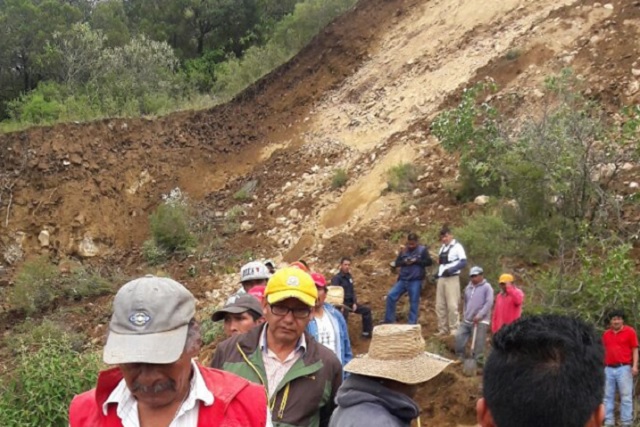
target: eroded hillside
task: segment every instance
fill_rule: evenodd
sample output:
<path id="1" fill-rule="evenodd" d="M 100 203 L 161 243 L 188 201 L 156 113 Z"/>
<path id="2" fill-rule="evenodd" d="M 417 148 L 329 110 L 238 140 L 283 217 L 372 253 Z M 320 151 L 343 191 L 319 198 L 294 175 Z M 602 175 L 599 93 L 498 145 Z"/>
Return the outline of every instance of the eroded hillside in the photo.
<path id="1" fill-rule="evenodd" d="M 0 136 L 0 239 L 4 253 L 9 254 L 0 283 L 5 289 L 11 286 L 13 273 L 23 260 L 45 253 L 59 263 L 80 262 L 117 266 L 130 276 L 148 270 L 139 251 L 148 234 L 148 214 L 176 187 L 188 196 L 210 234 L 225 238 L 202 254 L 170 263 L 163 268 L 188 285 L 200 299 L 202 308 L 217 304 L 237 278 L 211 266 L 220 253 L 250 254 L 288 262 L 304 256 L 316 269 L 329 273 L 343 254 L 353 256 L 361 300 L 370 302 L 379 317 L 384 296 L 394 277 L 387 267 L 396 247 L 389 238 L 393 232 L 414 227 L 425 230 L 442 223 L 458 221 L 468 207 L 459 205 L 446 187 L 457 175 L 455 159 L 443 151 L 429 131 L 433 116 L 456 100 L 462 88 L 489 77 L 500 86 L 496 97 L 519 96 L 513 116 L 524 116 L 539 108 L 542 80 L 568 66 L 584 80 L 590 95 L 613 113 L 624 105 L 637 104 L 640 97 L 640 1 L 617 0 L 604 4 L 591 1 L 523 0 L 486 1 L 460 0 L 362 0 L 354 10 L 332 24 L 295 58 L 228 103 L 206 111 L 177 113 L 161 119 L 114 120 L 41 128 Z M 478 382 L 450 369 L 421 392 L 424 426 L 445 426 L 474 423 L 473 404 L 479 393 Z M 403 209 L 401 195 L 385 192 L 387 169 L 408 160 L 426 168 L 411 199 L 420 209 Z M 109 298 L 102 298 L 71 320 L 80 328 L 93 329 L 97 338 L 108 316 Z M 433 289 L 427 289 L 420 316 L 426 335 L 434 332 Z M 223 214 L 240 205 L 242 229 L 225 236 Z M 350 171 L 346 187 L 331 189 L 331 178 L 337 169 Z M 247 182 L 255 186 L 253 199 L 240 202 L 232 197 Z M 0 325 L 7 330 L 20 319 L 5 306 Z M 639 165 L 633 165 L 627 180 L 640 176 Z M 38 239 L 44 229 L 51 238 L 45 247 Z M 628 221 L 640 221 L 637 212 L 626 212 Z M 366 351 L 366 343 L 354 342 L 358 352 Z"/>

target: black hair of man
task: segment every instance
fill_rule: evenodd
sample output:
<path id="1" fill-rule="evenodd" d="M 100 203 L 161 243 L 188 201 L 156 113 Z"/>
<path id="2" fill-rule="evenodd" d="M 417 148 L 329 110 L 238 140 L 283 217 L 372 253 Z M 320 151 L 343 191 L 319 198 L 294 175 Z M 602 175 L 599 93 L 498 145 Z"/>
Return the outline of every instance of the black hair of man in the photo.
<path id="1" fill-rule="evenodd" d="M 414 232 L 410 232 L 407 237 L 407 240 L 413 242 L 417 242 L 419 239 L 418 235 Z"/>
<path id="2" fill-rule="evenodd" d="M 608 322 L 609 322 L 615 317 L 619 317 L 626 321 L 625 314 L 624 310 L 620 309 L 613 309 L 608 313 L 607 318 Z"/>
<path id="3" fill-rule="evenodd" d="M 263 317 L 261 314 L 256 312 L 256 311 L 250 309 L 246 311 L 252 318 L 254 322 L 258 320 L 259 318 Z"/>
<path id="4" fill-rule="evenodd" d="M 558 315 L 528 316 L 502 328 L 493 338 L 492 351 L 489 356 L 483 372 L 483 389 L 485 402 L 497 427 L 584 427 L 602 403 L 604 391 L 604 350 L 601 340 L 592 326 L 579 319 Z"/>
<path id="5" fill-rule="evenodd" d="M 340 264 L 342 264 L 346 261 L 352 262 L 350 261 L 352 261 L 350 257 L 344 256 L 343 256 L 340 261 Z"/>
<path id="6" fill-rule="evenodd" d="M 303 265 L 308 269 L 309 269 L 309 265 L 308 264 L 304 259 L 301 259 L 297 261 L 299 262 Z"/>
<path id="7" fill-rule="evenodd" d="M 447 226 L 443 226 L 440 231 L 439 233 L 440 237 L 444 236 L 448 234 L 451 234 L 451 231 L 449 227 Z"/>

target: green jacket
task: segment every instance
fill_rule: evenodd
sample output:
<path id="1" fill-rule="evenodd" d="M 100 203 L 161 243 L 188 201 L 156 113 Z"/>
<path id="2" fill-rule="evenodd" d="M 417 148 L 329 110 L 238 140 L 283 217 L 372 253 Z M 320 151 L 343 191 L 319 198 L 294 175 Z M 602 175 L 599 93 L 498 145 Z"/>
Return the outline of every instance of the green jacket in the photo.
<path id="1" fill-rule="evenodd" d="M 334 397 L 342 381 L 342 370 L 341 363 L 331 351 L 314 340 L 306 331 L 305 334 L 307 347 L 303 356 L 297 360 L 287 373 L 268 402 L 272 415 L 274 427 L 327 427 L 335 406 Z M 216 349 L 211 366 L 223 370 L 234 373 L 251 381 L 263 385 L 267 390 L 266 375 L 259 343 L 263 326 L 252 329 L 249 333 L 232 337 L 219 344 Z"/>

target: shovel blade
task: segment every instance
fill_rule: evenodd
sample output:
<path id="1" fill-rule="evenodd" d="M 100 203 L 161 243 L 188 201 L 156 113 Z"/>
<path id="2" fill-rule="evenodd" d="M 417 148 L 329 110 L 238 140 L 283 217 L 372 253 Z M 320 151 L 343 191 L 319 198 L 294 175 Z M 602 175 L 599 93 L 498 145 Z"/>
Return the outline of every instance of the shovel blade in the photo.
<path id="1" fill-rule="evenodd" d="M 467 376 L 475 376 L 477 373 L 477 364 L 475 359 L 471 358 L 467 359 L 465 359 L 463 363 L 463 374 Z"/>

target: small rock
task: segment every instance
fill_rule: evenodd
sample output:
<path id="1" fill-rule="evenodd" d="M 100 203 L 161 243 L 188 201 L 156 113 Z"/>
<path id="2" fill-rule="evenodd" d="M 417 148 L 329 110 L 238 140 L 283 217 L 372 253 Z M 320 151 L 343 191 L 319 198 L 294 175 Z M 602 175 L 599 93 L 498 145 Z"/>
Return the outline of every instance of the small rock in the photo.
<path id="1" fill-rule="evenodd" d="M 298 210 L 294 208 L 289 211 L 289 218 L 294 219 L 298 219 L 300 215 Z"/>
<path id="2" fill-rule="evenodd" d="M 89 258 L 97 256 L 99 253 L 99 249 L 95 244 L 90 236 L 86 235 L 83 239 L 78 246 L 78 250 L 77 251 L 78 255 L 84 258 Z"/>
<path id="3" fill-rule="evenodd" d="M 271 214 L 275 213 L 273 212 L 281 205 L 278 203 L 272 203 L 267 206 L 267 211 Z"/>
<path id="4" fill-rule="evenodd" d="M 247 221 L 243 221 L 240 226 L 240 230 L 244 232 L 252 231 L 253 229 L 253 225 L 251 222 Z"/>
<path id="5" fill-rule="evenodd" d="M 627 162 L 622 165 L 621 168 L 624 171 L 628 171 L 633 169 L 634 167 L 635 166 L 631 163 Z"/>
<path id="6" fill-rule="evenodd" d="M 632 68 L 631 72 L 634 77 L 640 77 L 640 69 Z"/>
<path id="7" fill-rule="evenodd" d="M 634 189 L 636 189 L 640 187 L 640 184 L 637 182 L 630 182 L 629 184 L 629 188 Z"/>
<path id="8" fill-rule="evenodd" d="M 489 201 L 489 196 L 483 195 L 479 195 L 481 196 L 477 196 L 474 200 L 474 203 L 479 206 L 483 206 L 487 204 Z"/>
<path id="9" fill-rule="evenodd" d="M 40 243 L 41 247 L 49 247 L 50 243 L 50 235 L 48 230 L 42 230 L 39 234 L 38 239 Z"/>
<path id="10" fill-rule="evenodd" d="M 535 97 L 539 99 L 544 97 L 544 93 L 540 90 L 538 89 L 534 89 L 533 94 Z"/>
<path id="11" fill-rule="evenodd" d="M 626 93 L 629 96 L 633 95 L 639 91 L 640 89 L 640 83 L 636 80 L 634 80 L 630 82 L 627 88 Z"/>
<path id="12" fill-rule="evenodd" d="M 614 9 L 613 4 L 609 3 L 603 6 L 603 8 L 608 10 L 612 10 Z"/>
<path id="13" fill-rule="evenodd" d="M 413 213 L 417 211 L 417 207 L 415 205 L 411 205 L 409 208 L 409 211 Z"/>
<path id="14" fill-rule="evenodd" d="M 288 221 L 286 217 L 280 217 L 276 218 L 276 224 L 281 225 L 285 225 L 287 222 Z"/>
<path id="15" fill-rule="evenodd" d="M 412 192 L 413 197 L 420 197 L 422 194 L 422 190 L 418 188 L 416 188 L 413 192 L 413 194 Z"/>
<path id="16" fill-rule="evenodd" d="M 290 182 L 286 182 L 284 186 L 282 187 L 282 191 L 284 191 L 291 187 L 292 185 L 292 183 Z"/>

